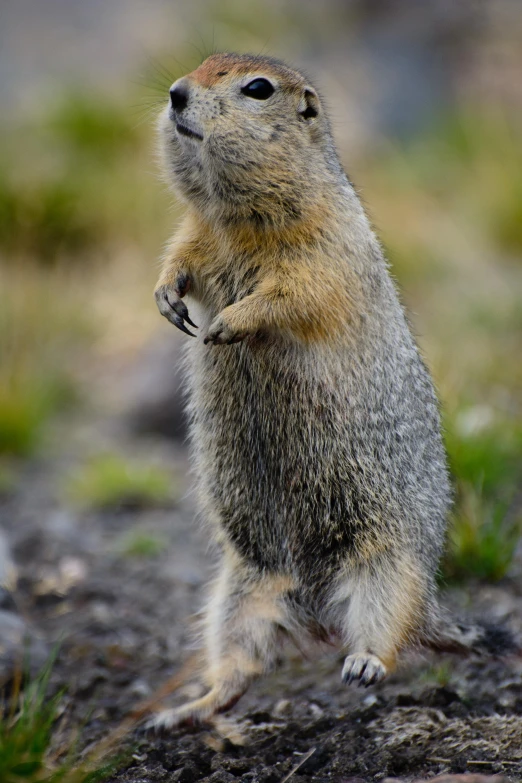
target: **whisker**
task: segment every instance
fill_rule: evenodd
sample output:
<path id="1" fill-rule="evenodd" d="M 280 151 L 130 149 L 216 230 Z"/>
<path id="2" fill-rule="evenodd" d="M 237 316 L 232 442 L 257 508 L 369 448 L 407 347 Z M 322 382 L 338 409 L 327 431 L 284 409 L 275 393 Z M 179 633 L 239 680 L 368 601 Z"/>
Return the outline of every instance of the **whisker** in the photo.
<path id="1" fill-rule="evenodd" d="M 196 28 L 196 31 L 202 43 L 203 49 L 204 59 L 208 59 L 206 58 L 212 53 L 208 48 L 207 44 L 206 44 L 202 34 L 201 35 L 201 31 Z"/>
<path id="2" fill-rule="evenodd" d="M 202 51 L 199 48 L 195 43 L 189 41 L 189 45 L 194 49 L 195 49 L 199 56 L 199 64 L 201 64 L 206 58 Z"/>

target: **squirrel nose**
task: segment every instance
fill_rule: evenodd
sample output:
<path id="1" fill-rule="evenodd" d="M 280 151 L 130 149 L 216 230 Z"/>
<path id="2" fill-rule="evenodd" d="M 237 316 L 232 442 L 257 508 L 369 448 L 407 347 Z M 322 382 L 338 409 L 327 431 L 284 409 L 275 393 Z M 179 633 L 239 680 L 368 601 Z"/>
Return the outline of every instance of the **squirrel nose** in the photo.
<path id="1" fill-rule="evenodd" d="M 174 111 L 181 112 L 186 108 L 189 96 L 188 88 L 186 84 L 176 82 L 170 89 L 170 99 L 172 108 Z"/>

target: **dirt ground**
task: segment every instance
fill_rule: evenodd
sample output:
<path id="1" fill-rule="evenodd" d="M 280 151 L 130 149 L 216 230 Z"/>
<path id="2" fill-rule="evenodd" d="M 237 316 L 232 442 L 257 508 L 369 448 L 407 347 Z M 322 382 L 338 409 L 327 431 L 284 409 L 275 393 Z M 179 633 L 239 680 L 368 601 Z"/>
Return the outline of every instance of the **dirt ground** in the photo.
<path id="1" fill-rule="evenodd" d="M 84 422 L 57 432 L 55 449 L 25 467 L 17 489 L 1 501 L 1 517 L 18 576 L 14 607 L 49 648 L 61 643 L 51 685 L 67 689 L 56 744 L 79 725 L 82 746 L 90 747 L 120 723 L 136 703 L 148 697 L 177 670 L 193 648 L 194 615 L 201 606 L 213 559 L 195 517 L 184 447 L 173 441 L 132 436 L 120 421 Z M 512 781 L 522 778 L 522 660 L 484 661 L 412 655 L 404 659 L 399 672 L 382 685 L 368 690 L 342 686 L 340 656 L 331 653 L 317 660 L 306 660 L 289 648 L 279 670 L 255 685 L 231 712 L 227 727 L 176 730 L 168 736 L 156 736 L 138 729 L 130 737 L 131 754 L 112 779 L 116 783 L 147 783 L 151 781 L 277 783 L 294 771 L 291 781 L 374 781 L 390 776 L 408 779 L 447 772 L 503 773 Z M 127 509 L 101 513 L 75 511 L 63 501 L 63 482 L 74 466 L 92 449 L 105 447 L 159 458 L 186 487 L 185 496 L 169 508 Z M 516 630 L 522 627 L 521 581 L 517 575 L 497 586 L 473 585 L 447 592 L 446 600 L 464 612 L 508 618 Z M 160 537 L 167 546 L 154 557 L 138 557 L 122 553 L 123 538 L 136 529 Z M 197 686 L 187 684 L 174 698 L 189 698 Z M 242 735 L 242 746 L 223 737 L 230 733 Z"/>

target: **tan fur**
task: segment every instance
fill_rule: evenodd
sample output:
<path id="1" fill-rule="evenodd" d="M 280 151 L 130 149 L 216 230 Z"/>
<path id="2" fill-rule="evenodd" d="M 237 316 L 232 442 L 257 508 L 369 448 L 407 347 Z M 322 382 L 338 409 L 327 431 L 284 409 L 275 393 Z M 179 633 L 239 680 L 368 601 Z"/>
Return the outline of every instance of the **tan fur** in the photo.
<path id="1" fill-rule="evenodd" d="M 383 555 L 371 561 L 355 570 L 348 565 L 345 574 L 341 574 L 331 600 L 345 611 L 344 617 L 347 637 L 351 639 L 351 646 L 357 651 L 376 655 L 383 663 L 388 673 L 394 670 L 398 653 L 414 641 L 423 618 L 425 597 L 425 576 L 420 572 L 419 564 L 413 562 L 407 552 L 396 560 L 385 563 L 387 556 Z"/>
<path id="2" fill-rule="evenodd" d="M 212 589 L 203 633 L 207 655 L 207 663 L 202 677 L 209 690 L 206 695 L 176 710 L 164 710 L 151 723 L 156 726 L 169 727 L 183 721 L 204 720 L 226 707 L 231 706 L 248 687 L 251 681 L 269 669 L 274 656 L 277 627 L 288 627 L 290 620 L 282 598 L 294 587 L 293 580 L 287 576 L 269 576 L 250 582 L 248 575 L 230 552 L 222 570 Z M 239 587 L 240 594 L 233 597 L 232 592 Z M 227 609 L 233 609 L 228 617 Z"/>
<path id="3" fill-rule="evenodd" d="M 195 280 L 194 294 L 211 289 L 214 280 L 226 266 L 234 273 L 233 262 L 237 257 L 241 264 L 241 272 L 245 272 L 244 254 L 255 254 L 255 265 L 260 268 L 256 276 L 256 291 L 239 302 L 222 310 L 220 316 L 230 332 L 239 335 L 254 334 L 259 331 L 284 330 L 306 343 L 317 340 L 331 340 L 344 333 L 346 324 L 365 307 L 358 277 L 348 269 L 321 269 L 321 291 L 317 291 L 317 260 L 314 254 L 305 252 L 313 240 L 313 225 L 310 221 L 267 236 L 260 236 L 260 232 L 248 227 L 241 227 L 231 235 L 223 235 L 194 215 L 189 215 L 172 241 L 165 256 L 163 270 L 156 290 L 165 285 L 173 285 L 178 275 L 183 272 Z M 283 243 L 292 248 L 293 253 L 301 244 L 304 249 L 301 265 L 297 266 L 292 258 L 285 258 L 280 249 Z M 313 219 L 323 226 L 327 219 L 320 213 Z"/>
<path id="4" fill-rule="evenodd" d="M 212 87 L 217 84 L 230 82 L 236 78 L 250 74 L 255 75 L 259 72 L 258 62 L 255 57 L 245 56 L 232 58 L 229 54 L 216 54 L 206 60 L 190 75 L 193 80 L 206 88 Z M 264 74 L 283 79 L 288 89 L 296 87 L 300 81 L 290 69 L 272 63 L 269 67 L 264 69 Z"/>

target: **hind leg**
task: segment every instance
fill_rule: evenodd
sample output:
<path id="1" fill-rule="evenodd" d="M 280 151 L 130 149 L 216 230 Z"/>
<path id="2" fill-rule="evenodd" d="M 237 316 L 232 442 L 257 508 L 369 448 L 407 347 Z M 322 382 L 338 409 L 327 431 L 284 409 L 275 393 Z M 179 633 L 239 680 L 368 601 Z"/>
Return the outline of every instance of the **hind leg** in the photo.
<path id="1" fill-rule="evenodd" d="M 150 721 L 149 726 L 161 729 L 167 729 L 185 722 L 201 723 L 232 706 L 246 690 L 251 682 L 269 668 L 275 657 L 277 631 L 280 626 L 285 624 L 285 611 L 284 595 L 292 587 L 290 578 L 278 576 L 253 577 L 244 573 L 232 560 L 227 559 L 213 587 L 211 598 L 206 610 L 204 625 L 205 665 L 203 677 L 210 690 L 206 695 L 178 708 L 161 711 Z"/>
<path id="2" fill-rule="evenodd" d="M 358 566 L 356 571 L 347 572 L 339 580 L 334 596 L 334 603 L 342 638 L 350 651 L 345 660 L 342 672 L 343 681 L 349 684 L 355 680 L 366 687 L 379 682 L 395 669 L 398 651 L 417 637 L 424 613 L 425 593 L 424 581 L 418 570 L 411 561 L 403 556 L 398 560 L 384 557 L 368 565 Z"/>

